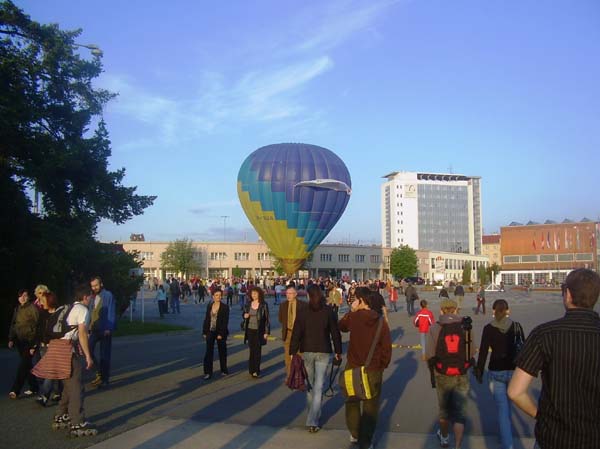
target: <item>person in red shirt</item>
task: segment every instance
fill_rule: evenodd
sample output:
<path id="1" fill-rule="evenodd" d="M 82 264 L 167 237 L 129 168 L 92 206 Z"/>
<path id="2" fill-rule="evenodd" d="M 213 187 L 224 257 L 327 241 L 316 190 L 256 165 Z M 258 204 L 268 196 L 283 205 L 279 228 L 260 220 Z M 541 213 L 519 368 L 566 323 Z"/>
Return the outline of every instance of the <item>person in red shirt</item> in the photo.
<path id="1" fill-rule="evenodd" d="M 415 317 L 414 321 L 414 325 L 419 329 L 421 346 L 422 356 L 422 360 L 426 361 L 426 337 L 429 331 L 430 326 L 435 322 L 434 316 L 432 312 L 427 308 L 428 304 L 426 300 L 421 300 L 420 303 L 421 309 Z"/>

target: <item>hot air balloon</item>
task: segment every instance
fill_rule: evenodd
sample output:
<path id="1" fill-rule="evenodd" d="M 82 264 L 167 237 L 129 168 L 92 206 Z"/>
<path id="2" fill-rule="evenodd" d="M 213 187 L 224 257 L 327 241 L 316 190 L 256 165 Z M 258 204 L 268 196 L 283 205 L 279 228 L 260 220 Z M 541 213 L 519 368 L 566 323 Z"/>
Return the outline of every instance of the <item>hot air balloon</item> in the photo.
<path id="1" fill-rule="evenodd" d="M 342 160 L 330 150 L 314 145 L 298 143 L 283 143 L 261 147 L 248 156 L 243 162 L 238 175 L 238 195 L 243 209 L 249 220 L 275 256 L 280 260 L 286 273 L 291 275 L 297 271 L 304 261 L 323 240 L 338 221 L 347 206 L 351 192 L 351 181 L 349 172 Z"/>

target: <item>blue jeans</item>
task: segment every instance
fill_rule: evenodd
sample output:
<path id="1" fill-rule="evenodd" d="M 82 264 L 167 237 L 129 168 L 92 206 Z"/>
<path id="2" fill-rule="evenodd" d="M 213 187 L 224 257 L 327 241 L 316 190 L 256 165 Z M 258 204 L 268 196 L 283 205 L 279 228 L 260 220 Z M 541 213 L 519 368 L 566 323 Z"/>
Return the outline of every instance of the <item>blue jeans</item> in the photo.
<path id="1" fill-rule="evenodd" d="M 412 316 L 415 314 L 414 307 L 414 301 L 409 299 L 406 299 L 407 309 L 408 316 Z"/>
<path id="2" fill-rule="evenodd" d="M 303 355 L 304 362 L 307 372 L 311 388 L 307 393 L 307 407 L 308 413 L 306 421 L 306 426 L 320 426 L 319 422 L 321 414 L 323 387 L 327 370 L 332 358 L 332 354 L 328 353 L 310 352 L 305 352 Z"/>
<path id="3" fill-rule="evenodd" d="M 178 296 L 173 296 L 170 301 L 171 305 L 171 313 L 180 313 L 180 300 Z"/>
<path id="4" fill-rule="evenodd" d="M 513 445 L 511 421 L 511 411 L 510 402 L 507 393 L 507 388 L 513 374 L 513 370 L 506 370 L 502 371 L 488 371 L 489 386 L 494 398 L 496 404 L 501 444 L 503 449 L 512 449 Z"/>
<path id="5" fill-rule="evenodd" d="M 422 355 L 425 356 L 426 354 L 426 340 L 427 334 L 425 333 L 420 333 L 420 337 L 421 349 Z"/>
<path id="6" fill-rule="evenodd" d="M 112 334 L 105 336 L 103 331 L 92 331 L 89 337 L 89 349 L 94 361 L 94 364 L 97 368 L 103 383 L 108 383 L 110 379 L 111 352 L 112 342 Z M 95 357 L 95 350 L 97 342 L 100 344 L 99 364 L 98 362 L 98 358 Z"/>

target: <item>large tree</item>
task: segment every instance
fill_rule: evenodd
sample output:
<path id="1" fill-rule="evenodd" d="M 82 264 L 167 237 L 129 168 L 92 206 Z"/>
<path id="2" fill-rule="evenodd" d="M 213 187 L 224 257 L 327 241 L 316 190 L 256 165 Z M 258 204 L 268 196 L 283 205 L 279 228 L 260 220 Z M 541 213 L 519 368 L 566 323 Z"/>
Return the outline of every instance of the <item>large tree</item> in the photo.
<path id="1" fill-rule="evenodd" d="M 390 271 L 394 278 L 399 279 L 415 276 L 417 272 L 417 258 L 416 251 L 407 245 L 403 245 L 393 249 L 390 258 Z"/>
<path id="2" fill-rule="evenodd" d="M 161 259 L 161 269 L 175 273 L 182 273 L 186 278 L 188 275 L 199 274 L 201 270 L 200 264 L 195 258 L 196 250 L 194 249 L 192 241 L 187 239 L 181 239 L 170 243 L 160 257 Z"/>
<path id="3" fill-rule="evenodd" d="M 14 299 L 17 289 L 43 283 L 64 297 L 74 282 L 84 280 L 91 274 L 111 275 L 103 270 L 101 261 L 117 255 L 117 251 L 103 252 L 94 238 L 97 224 L 101 218 L 121 223 L 136 215 L 152 204 L 155 197 L 136 195 L 136 188 L 122 185 L 125 173 L 123 168 L 114 171 L 108 170 L 108 160 L 111 154 L 108 132 L 102 117 L 103 107 L 115 95 L 105 90 L 94 88 L 91 82 L 102 73 L 101 51 L 82 49 L 77 40 L 82 30 L 63 31 L 56 24 L 44 25 L 33 21 L 10 1 L 2 1 L 0 5 L 0 201 L 4 208 L 0 218 L 0 259 L 9 262 L 7 269 L 0 270 L 0 297 Z M 4 325 L 9 302 L 3 301 L 0 311 Z M 134 254 L 128 254 L 126 264 L 131 266 L 137 264 Z M 35 207 L 39 196 L 42 207 Z"/>

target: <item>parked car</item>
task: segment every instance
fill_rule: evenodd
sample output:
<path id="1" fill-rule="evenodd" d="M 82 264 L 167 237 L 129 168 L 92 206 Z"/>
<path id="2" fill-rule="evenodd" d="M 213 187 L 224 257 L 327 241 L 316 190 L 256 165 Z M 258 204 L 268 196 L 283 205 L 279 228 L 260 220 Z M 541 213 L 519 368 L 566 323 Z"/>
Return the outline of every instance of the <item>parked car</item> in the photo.
<path id="1" fill-rule="evenodd" d="M 406 282 L 409 282 L 418 285 L 423 285 L 425 284 L 425 280 L 421 277 L 415 276 L 411 277 L 408 277 L 404 278 L 405 283 Z"/>

